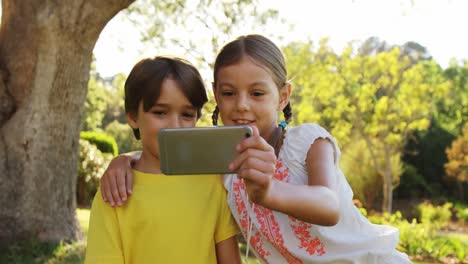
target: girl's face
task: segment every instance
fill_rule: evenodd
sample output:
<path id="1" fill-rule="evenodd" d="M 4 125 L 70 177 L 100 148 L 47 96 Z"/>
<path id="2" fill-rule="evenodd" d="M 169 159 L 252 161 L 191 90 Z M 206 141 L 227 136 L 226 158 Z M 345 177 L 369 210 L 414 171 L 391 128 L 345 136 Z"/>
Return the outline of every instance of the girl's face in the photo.
<path id="1" fill-rule="evenodd" d="M 151 157 L 159 160 L 159 148 L 157 139 L 159 129 L 164 128 L 193 127 L 195 126 L 197 119 L 197 110 L 183 93 L 177 82 L 171 79 L 165 79 L 162 84 L 160 95 L 159 97 L 152 107 L 146 113 L 143 109 L 143 101 L 140 102 L 138 112 L 136 116 L 129 114 L 127 114 L 128 121 L 132 128 L 139 128 L 143 149 L 143 156 Z"/>
<path id="2" fill-rule="evenodd" d="M 277 122 L 278 111 L 282 111 L 289 99 L 290 90 L 290 86 L 287 85 L 279 90 L 274 81 L 271 73 L 250 57 L 244 56 L 238 63 L 222 67 L 218 70 L 216 87 L 214 87 L 216 100 L 218 105 L 220 117 L 224 125 L 255 125 L 259 130 L 260 134 L 263 138 L 268 139 L 273 131 L 277 126 Z"/>

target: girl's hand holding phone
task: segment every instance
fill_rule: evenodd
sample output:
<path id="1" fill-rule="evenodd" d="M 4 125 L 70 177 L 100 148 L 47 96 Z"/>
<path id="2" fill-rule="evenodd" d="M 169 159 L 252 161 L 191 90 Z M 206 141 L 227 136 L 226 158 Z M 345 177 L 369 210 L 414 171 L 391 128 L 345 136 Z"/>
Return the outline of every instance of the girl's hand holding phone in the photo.
<path id="1" fill-rule="evenodd" d="M 237 150 L 240 154 L 236 159 L 232 161 L 229 167 L 232 171 L 237 173 L 238 177 L 243 179 L 249 196 L 250 200 L 256 203 L 267 207 L 272 197 L 271 195 L 274 184 L 273 176 L 276 168 L 276 157 L 274 148 L 270 145 L 259 135 L 259 131 L 256 127 L 252 127 L 253 131 L 253 136 L 245 139 L 237 146 Z"/>

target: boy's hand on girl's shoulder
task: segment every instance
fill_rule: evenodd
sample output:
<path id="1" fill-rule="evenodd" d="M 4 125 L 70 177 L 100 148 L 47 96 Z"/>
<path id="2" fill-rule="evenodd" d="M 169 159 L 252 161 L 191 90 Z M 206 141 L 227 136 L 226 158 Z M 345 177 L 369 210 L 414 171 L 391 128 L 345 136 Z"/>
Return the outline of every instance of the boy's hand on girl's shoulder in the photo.
<path id="1" fill-rule="evenodd" d="M 253 126 L 253 136 L 245 139 L 237 146 L 237 150 L 240 154 L 230 165 L 231 170 L 237 173 L 238 177 L 244 180 L 249 197 L 254 203 L 262 204 L 266 201 L 270 194 L 274 175 L 276 167 L 276 157 L 274 148 L 270 145 L 260 136 L 257 128 Z"/>
<path id="2" fill-rule="evenodd" d="M 133 175 L 131 170 L 131 166 L 132 158 L 128 156 L 124 155 L 120 155 L 114 158 L 113 158 L 101 179 L 101 194 L 104 201 L 108 203 L 113 207 L 116 206 L 121 206 L 123 202 L 127 200 L 127 196 L 132 193 L 131 186 L 132 188 Z"/>

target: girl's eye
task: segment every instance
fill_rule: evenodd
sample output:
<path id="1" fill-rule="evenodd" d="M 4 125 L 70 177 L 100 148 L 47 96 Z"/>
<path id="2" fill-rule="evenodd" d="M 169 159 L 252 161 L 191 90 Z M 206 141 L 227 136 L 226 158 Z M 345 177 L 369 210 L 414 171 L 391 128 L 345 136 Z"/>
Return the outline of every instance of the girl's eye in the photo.
<path id="1" fill-rule="evenodd" d="M 252 92 L 252 95 L 257 97 L 258 96 L 263 96 L 265 93 L 258 91 L 254 91 L 256 92 Z"/>
<path id="2" fill-rule="evenodd" d="M 191 113 L 183 113 L 182 115 L 184 116 L 182 117 L 193 118 L 195 117 L 195 114 Z"/>

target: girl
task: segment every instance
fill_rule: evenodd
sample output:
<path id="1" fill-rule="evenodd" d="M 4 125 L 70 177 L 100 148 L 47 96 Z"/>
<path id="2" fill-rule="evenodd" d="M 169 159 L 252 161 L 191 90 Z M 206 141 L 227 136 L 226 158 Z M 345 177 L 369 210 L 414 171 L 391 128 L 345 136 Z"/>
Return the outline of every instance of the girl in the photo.
<path id="1" fill-rule="evenodd" d="M 201 114 L 201 109 L 207 98 L 203 82 L 197 70 L 189 63 L 181 59 L 166 57 L 141 60 L 132 70 L 125 84 L 125 108 L 128 120 L 136 138 L 142 140 L 143 150 L 141 156 L 133 165 L 135 195 L 125 206 L 114 208 L 105 205 L 100 194 L 96 195 L 92 206 L 85 263 L 240 263 L 239 251 L 235 235 L 239 232 L 226 203 L 226 194 L 219 176 L 207 175 L 185 176 L 174 176 L 168 177 L 161 175 L 157 137 L 159 129 L 174 127 L 193 127 Z"/>
<path id="2" fill-rule="evenodd" d="M 249 35 L 240 37 L 225 46 L 218 55 L 215 62 L 213 88 L 217 105 L 213 115 L 213 122 L 216 126 L 219 115 L 224 125 L 252 125 L 256 134 L 238 145 L 239 156 L 231 164 L 232 174 L 224 176 L 224 185 L 228 192 L 229 206 L 247 241 L 253 248 L 258 258 L 267 263 L 410 263 L 407 256 L 394 250 L 398 243 L 398 232 L 395 228 L 371 224 L 352 203 L 353 192 L 338 166 L 340 151 L 334 139 L 325 129 L 315 124 L 306 124 L 285 129 L 292 116 L 289 101 L 292 86 L 288 83 L 284 58 L 278 47 L 267 38 L 257 35 Z M 133 176 L 124 173 L 132 158 L 122 156 L 114 161 L 102 179 L 102 188 L 111 204 L 115 201 L 120 202 L 120 197 L 126 197 L 125 188 L 129 188 L 128 180 Z M 277 126 L 278 111 L 284 112 L 285 120 Z"/>

